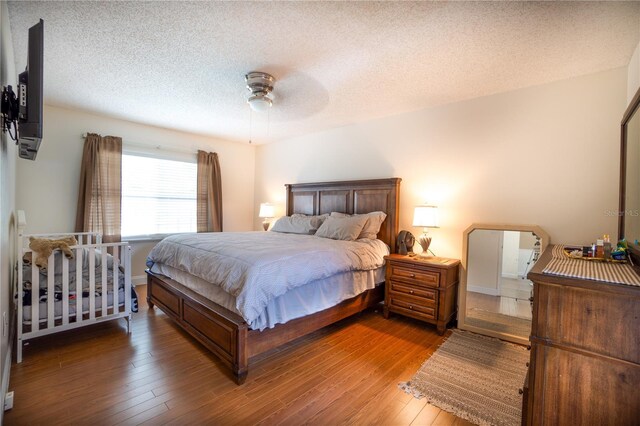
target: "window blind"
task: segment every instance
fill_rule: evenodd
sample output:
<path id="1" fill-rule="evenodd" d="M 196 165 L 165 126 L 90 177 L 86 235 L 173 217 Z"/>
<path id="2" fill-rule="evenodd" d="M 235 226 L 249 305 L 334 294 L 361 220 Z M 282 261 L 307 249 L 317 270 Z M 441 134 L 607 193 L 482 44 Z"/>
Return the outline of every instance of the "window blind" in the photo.
<path id="1" fill-rule="evenodd" d="M 169 234 L 187 232 L 196 232 L 196 200 L 197 166 L 195 162 L 179 161 L 153 157 L 131 153 L 123 153 L 122 162 L 122 238 L 152 238 Z"/>

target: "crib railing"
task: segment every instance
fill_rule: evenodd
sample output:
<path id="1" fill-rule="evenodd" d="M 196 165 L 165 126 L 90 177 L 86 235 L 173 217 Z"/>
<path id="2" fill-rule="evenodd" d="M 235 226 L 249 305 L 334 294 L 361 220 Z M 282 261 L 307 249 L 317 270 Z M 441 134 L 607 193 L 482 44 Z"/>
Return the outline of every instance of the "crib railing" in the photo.
<path id="1" fill-rule="evenodd" d="M 17 344 L 17 363 L 21 362 L 23 345 L 26 340 L 99 322 L 120 318 L 127 319 L 127 332 L 130 333 L 131 310 L 131 249 L 127 242 L 115 243 L 102 243 L 102 236 L 97 233 L 76 233 L 24 234 L 25 225 L 24 214 L 18 214 L 18 224 L 17 313 L 18 319 Z M 61 253 L 55 251 L 48 257 L 46 275 L 46 305 L 41 307 L 41 271 L 35 263 L 35 254 L 29 247 L 29 237 L 55 239 L 74 236 L 79 244 L 70 247 L 75 256 L 70 260 Z M 23 300 L 25 281 L 31 279 L 31 291 L 30 306 L 26 305 Z M 25 278 L 24 274 L 24 255 L 31 252 L 31 262 Z M 96 282 L 96 264 L 99 259 L 100 281 Z M 84 295 L 83 281 L 88 280 L 88 293 Z M 59 299 L 56 298 L 56 274 L 58 276 Z M 30 309 L 30 320 L 25 320 L 25 312 Z M 123 275 L 124 286 L 121 290 L 119 283 Z M 112 296 L 109 302 L 109 290 Z M 75 283 L 70 282 L 75 276 Z M 59 308 L 56 313 L 56 302 Z"/>

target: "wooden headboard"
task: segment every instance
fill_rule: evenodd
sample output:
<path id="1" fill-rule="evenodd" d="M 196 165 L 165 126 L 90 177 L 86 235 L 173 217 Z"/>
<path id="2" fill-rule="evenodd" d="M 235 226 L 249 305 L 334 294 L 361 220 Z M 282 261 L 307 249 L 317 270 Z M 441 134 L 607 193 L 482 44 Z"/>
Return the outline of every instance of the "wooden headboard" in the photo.
<path id="1" fill-rule="evenodd" d="M 311 215 L 317 215 L 334 212 L 338 212 L 350 214 L 362 214 L 380 210 L 388 215 L 381 227 L 378 238 L 383 241 L 391 248 L 391 253 L 395 252 L 395 242 L 398 231 L 399 213 L 399 189 L 401 178 L 389 178 L 385 179 L 293 184 L 286 184 L 286 215 L 297 213 Z"/>

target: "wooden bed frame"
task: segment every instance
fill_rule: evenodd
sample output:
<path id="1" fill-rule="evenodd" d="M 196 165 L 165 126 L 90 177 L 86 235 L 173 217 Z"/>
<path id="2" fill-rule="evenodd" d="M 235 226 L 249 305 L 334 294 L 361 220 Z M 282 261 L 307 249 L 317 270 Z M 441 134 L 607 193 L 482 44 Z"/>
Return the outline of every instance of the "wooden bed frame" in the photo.
<path id="1" fill-rule="evenodd" d="M 357 296 L 325 310 L 262 331 L 250 329 L 242 317 L 218 305 L 168 277 L 147 271 L 148 276 L 147 301 L 151 309 L 155 304 L 187 332 L 206 347 L 231 369 L 238 384 L 242 384 L 246 379 L 250 358 L 355 314 L 382 301 L 384 297 L 384 286 L 380 285 Z M 394 251 L 398 228 L 399 192 L 400 178 L 299 184 L 286 184 L 286 215 L 297 213 L 312 215 L 328 213 L 333 211 L 354 214 L 382 211 L 388 214 L 377 237 L 383 241 Z"/>

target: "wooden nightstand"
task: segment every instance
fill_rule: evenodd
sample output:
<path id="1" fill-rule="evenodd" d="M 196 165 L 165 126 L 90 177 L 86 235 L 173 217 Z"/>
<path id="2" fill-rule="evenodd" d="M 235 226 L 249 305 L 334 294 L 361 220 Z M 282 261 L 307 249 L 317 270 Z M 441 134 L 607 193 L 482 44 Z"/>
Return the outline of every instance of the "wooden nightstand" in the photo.
<path id="1" fill-rule="evenodd" d="M 386 257 L 386 267 L 385 302 L 383 310 L 385 319 L 389 317 L 389 313 L 393 312 L 418 319 L 436 325 L 439 335 L 444 334 L 447 325 L 454 317 L 457 311 L 457 298 L 460 260 L 435 257 L 424 258 L 392 254 Z"/>

